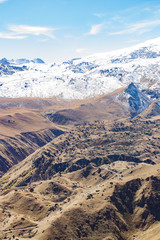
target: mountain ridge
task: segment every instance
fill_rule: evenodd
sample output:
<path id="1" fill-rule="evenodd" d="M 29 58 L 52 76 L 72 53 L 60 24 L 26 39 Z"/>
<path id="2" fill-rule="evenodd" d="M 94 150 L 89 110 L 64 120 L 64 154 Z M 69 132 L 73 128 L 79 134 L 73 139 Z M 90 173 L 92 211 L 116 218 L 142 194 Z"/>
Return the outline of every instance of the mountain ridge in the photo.
<path id="1" fill-rule="evenodd" d="M 60 97 L 63 99 L 81 99 L 99 96 L 113 91 L 126 86 L 132 82 L 142 90 L 148 90 L 159 91 L 160 85 L 160 75 L 159 71 L 160 61 L 160 37 L 129 48 L 107 53 L 97 54 L 82 58 L 74 59 L 58 64 L 40 64 L 44 61 L 40 59 L 34 62 L 32 60 L 24 65 L 16 65 L 14 61 L 6 66 L 12 70 L 10 71 L 1 64 L 0 75 L 1 73 L 0 84 L 0 97 L 9 97 L 13 98 L 20 97 L 37 97 L 46 98 L 56 96 Z M 21 58 L 22 62 L 25 60 Z"/>

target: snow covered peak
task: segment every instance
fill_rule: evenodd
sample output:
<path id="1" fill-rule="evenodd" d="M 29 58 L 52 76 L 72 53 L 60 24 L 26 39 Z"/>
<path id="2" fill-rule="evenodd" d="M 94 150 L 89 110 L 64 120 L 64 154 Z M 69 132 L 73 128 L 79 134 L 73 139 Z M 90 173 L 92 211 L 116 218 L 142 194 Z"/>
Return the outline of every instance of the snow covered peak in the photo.
<path id="1" fill-rule="evenodd" d="M 73 59 L 58 65 L 56 64 L 46 64 L 40 59 L 31 60 L 23 59 L 7 61 L 9 60 L 3 58 L 2 64 L 0 61 L 0 97 L 45 97 L 60 96 L 66 99 L 80 99 L 108 93 L 113 91 L 119 88 L 124 87 L 132 83 L 141 90 L 145 90 L 147 89 L 154 92 L 159 91 L 160 87 L 160 38 L 157 38 L 132 47 L 111 52 L 92 55 L 87 57 Z M 4 62 L 6 62 L 7 66 L 4 66 Z M 158 97 L 160 95 L 156 93 Z"/>
<path id="2" fill-rule="evenodd" d="M 160 37 L 155 39 L 146 41 L 143 43 L 138 44 L 131 47 L 126 48 L 104 53 L 99 53 L 85 57 L 85 58 L 82 59 L 85 61 L 94 61 L 98 62 L 105 59 L 109 61 L 107 62 L 114 63 L 127 62 L 131 61 L 135 59 L 146 59 L 160 57 Z"/>
<path id="3" fill-rule="evenodd" d="M 31 62 L 36 63 L 42 64 L 45 63 L 42 59 L 38 58 L 34 58 L 36 59 L 31 60 Z"/>
<path id="4" fill-rule="evenodd" d="M 6 58 L 2 58 L 0 61 L 0 64 L 5 65 L 9 65 L 10 64 L 8 60 Z"/>
<path id="5" fill-rule="evenodd" d="M 24 58 L 20 58 L 22 59 L 18 59 L 14 60 L 15 59 L 8 60 L 6 59 L 8 63 L 13 64 L 19 65 L 31 63 L 45 63 L 42 59 L 38 58 L 36 58 L 32 60 L 31 60 Z M 4 59 L 0 60 L 0 63 L 2 60 Z"/>

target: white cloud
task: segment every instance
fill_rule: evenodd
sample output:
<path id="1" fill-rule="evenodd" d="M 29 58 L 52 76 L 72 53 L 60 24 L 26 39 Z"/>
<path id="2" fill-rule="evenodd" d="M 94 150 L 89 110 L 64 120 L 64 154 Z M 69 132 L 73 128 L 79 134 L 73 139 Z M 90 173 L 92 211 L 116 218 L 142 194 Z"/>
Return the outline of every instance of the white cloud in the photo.
<path id="1" fill-rule="evenodd" d="M 46 42 L 50 39 L 40 39 L 37 41 L 42 42 Z"/>
<path id="2" fill-rule="evenodd" d="M 1 33 L 0 31 L 0 39 L 24 39 L 28 37 L 24 36 L 15 35 L 11 33 Z"/>
<path id="3" fill-rule="evenodd" d="M 28 38 L 29 35 L 38 36 L 44 36 L 50 38 L 55 39 L 55 36 L 53 35 L 53 31 L 57 29 L 45 27 L 34 26 L 20 25 L 10 25 L 8 28 L 9 32 L 5 33 L 0 32 L 0 39 L 23 39 Z M 45 41 L 49 40 L 45 38 Z"/>
<path id="4" fill-rule="evenodd" d="M 112 17 L 112 21 L 114 21 L 120 23 L 125 23 L 126 19 L 123 17 L 119 15 L 116 15 Z"/>
<path id="5" fill-rule="evenodd" d="M 116 35 L 131 34 L 135 33 L 142 34 L 146 32 L 148 32 L 152 30 L 152 28 L 157 26 L 160 25 L 160 20 L 153 20 L 155 21 L 151 21 L 139 23 L 133 24 L 129 26 L 125 29 L 124 30 L 110 33 L 109 35 Z"/>
<path id="6" fill-rule="evenodd" d="M 82 53 L 87 51 L 87 49 L 85 48 L 80 48 L 76 49 L 77 54 L 78 53 Z"/>
<path id="7" fill-rule="evenodd" d="M 91 35 L 96 35 L 100 33 L 103 27 L 103 24 L 95 24 L 97 25 L 93 25 L 92 24 L 91 29 L 88 34 Z"/>
<path id="8" fill-rule="evenodd" d="M 54 34 L 53 36 L 53 31 L 55 30 L 54 28 L 42 27 L 36 26 L 20 25 L 10 25 L 8 29 L 16 34 L 21 35 L 30 35 L 39 36 L 41 35 L 46 36 L 51 38 L 55 38 Z"/>
<path id="9" fill-rule="evenodd" d="M 99 18 L 103 18 L 105 15 L 106 14 L 100 13 L 94 13 L 93 15 Z"/>
<path id="10" fill-rule="evenodd" d="M 151 11 L 151 8 L 147 7 L 145 8 L 144 8 L 140 11 L 144 12 L 148 12 Z"/>
<path id="11" fill-rule="evenodd" d="M 0 0 L 0 3 L 3 3 L 7 1 L 8 0 Z"/>

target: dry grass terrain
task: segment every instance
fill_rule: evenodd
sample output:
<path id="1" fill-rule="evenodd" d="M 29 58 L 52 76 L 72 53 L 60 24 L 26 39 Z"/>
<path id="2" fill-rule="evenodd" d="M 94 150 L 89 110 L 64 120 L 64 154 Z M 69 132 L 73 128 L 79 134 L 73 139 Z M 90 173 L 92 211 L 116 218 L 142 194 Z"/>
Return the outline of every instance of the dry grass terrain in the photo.
<path id="1" fill-rule="evenodd" d="M 41 147 L 62 133 L 68 130 L 74 124 L 78 124 L 87 121 L 92 121 L 96 120 L 125 118 L 129 116 L 129 112 L 125 107 L 120 107 L 120 103 L 114 100 L 115 96 L 124 89 L 122 89 L 111 94 L 93 99 L 69 101 L 63 101 L 59 99 L 23 99 L 1 99 L 0 108 L 0 177 L 11 167 L 24 159 L 40 147 Z M 113 108 L 112 112 L 108 108 L 108 104 Z"/>
<path id="2" fill-rule="evenodd" d="M 124 89 L 122 89 L 111 94 L 94 99 L 62 103 L 59 99 L 32 99 L 2 100 L 0 106 L 1 110 L 0 119 L 0 169 L 1 173 L 0 184 L 0 239 L 15 239 L 20 240 L 24 239 L 45 240 L 74 240 L 78 239 L 89 240 L 159 240 L 160 232 L 159 228 L 160 224 L 160 148 L 159 144 L 160 132 L 160 118 L 158 113 L 159 109 L 155 102 L 151 105 L 137 117 L 130 119 L 129 109 L 115 99 Z"/>
<path id="3" fill-rule="evenodd" d="M 154 239 L 159 239 L 153 233 L 158 231 L 158 223 L 160 219 L 159 203 L 160 197 L 160 193 L 159 158 L 160 154 L 159 143 L 159 133 L 160 119 L 155 120 L 136 119 L 113 122 L 99 122 L 87 123 L 74 127 L 70 130 L 36 151 L 21 162 L 8 171 L 0 180 L 1 188 L 0 204 L 1 230 L 1 239 L 17 238 L 18 239 L 71 239 L 139 239 L 144 239 L 150 236 Z"/>
<path id="4" fill-rule="evenodd" d="M 24 159 L 33 152 L 40 147 L 44 145 L 65 131 L 51 122 L 47 119 L 43 117 L 43 106 L 40 110 L 40 104 L 35 106 L 32 99 L 31 103 L 26 104 L 26 108 L 23 103 L 18 102 L 21 100 L 9 101 L 4 102 L 2 99 L 0 106 L 0 167 L 0 177 L 11 167 L 15 164 Z M 46 104 L 48 108 L 48 100 Z"/>

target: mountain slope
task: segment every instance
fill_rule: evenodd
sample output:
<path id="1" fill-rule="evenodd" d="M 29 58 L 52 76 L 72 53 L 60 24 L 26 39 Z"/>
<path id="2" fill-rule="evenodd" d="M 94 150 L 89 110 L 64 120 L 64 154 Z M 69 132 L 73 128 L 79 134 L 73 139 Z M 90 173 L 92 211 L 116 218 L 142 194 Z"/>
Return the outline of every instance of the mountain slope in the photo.
<path id="1" fill-rule="evenodd" d="M 159 160 L 160 153 L 159 148 L 159 130 L 160 120 L 143 120 L 135 119 L 131 121 L 119 121 L 112 123 L 98 121 L 74 127 L 71 131 L 60 136 L 41 148 L 8 171 L 0 180 L 1 191 L 0 198 L 0 239 L 13 238 L 42 240 L 71 239 L 84 239 L 88 240 L 93 239 L 98 240 L 107 239 L 121 240 L 142 239 L 147 235 L 152 237 L 157 240 L 153 233 L 155 226 L 157 233 L 160 219 L 159 212 L 160 191 Z"/>
<path id="2" fill-rule="evenodd" d="M 150 106 L 152 102 L 156 102 L 156 96 L 151 97 L 146 92 L 142 91 L 136 87 L 132 82 L 130 85 L 124 88 L 119 89 L 109 94 L 104 95 L 93 99 L 89 99 L 85 104 L 85 102 L 76 108 L 72 109 L 64 109 L 53 113 L 53 112 L 45 114 L 45 117 L 51 121 L 60 125 L 76 124 L 80 124 L 86 122 L 94 121 L 99 120 L 101 121 L 106 120 L 118 120 L 123 119 L 132 118 L 137 116 Z M 154 91 L 151 92 L 154 93 Z"/>
<path id="3" fill-rule="evenodd" d="M 102 165 L 115 163 L 118 161 L 122 161 L 133 164 L 146 164 L 155 165 L 155 163 L 159 163 L 160 150 L 159 149 L 159 129 L 160 121 L 159 119 L 151 121 L 135 119 L 131 121 L 118 121 L 114 123 L 109 122 L 95 122 L 77 126 L 71 131 L 57 138 L 32 154 L 16 166 L 14 170 L 16 173 L 14 177 L 11 173 L 11 180 L 10 178 L 10 174 L 5 176 L 6 184 L 2 186 L 7 189 L 10 181 L 14 181 L 15 186 L 18 185 L 25 185 L 26 179 L 28 183 L 28 173 L 30 173 L 30 182 L 40 180 L 46 180 L 50 179 L 59 172 L 64 173 L 75 172 L 78 170 L 83 170 L 90 167 L 98 167 Z M 23 172 L 25 168 L 25 175 Z"/>
<path id="4" fill-rule="evenodd" d="M 38 62 L 44 62 L 39 60 L 29 62 L 25 62 L 25 66 L 19 65 L 13 65 L 21 68 L 11 75 L 6 75 L 11 73 L 7 70 L 1 69 L 0 90 L 0 97 L 45 97 L 60 96 L 66 99 L 81 99 L 108 93 L 120 88 L 125 87 L 132 82 L 137 85 L 138 85 L 141 90 L 145 90 L 150 89 L 150 90 L 159 91 L 160 83 L 160 74 L 159 70 L 160 60 L 160 38 L 158 38 L 130 48 L 108 53 L 98 54 L 79 59 L 73 59 L 58 65 L 56 64 L 41 64 Z M 7 64 L 7 68 L 11 68 L 10 64 Z M 3 66 L 6 67 L 5 62 Z M 19 61 L 21 64 L 23 61 Z"/>
<path id="5" fill-rule="evenodd" d="M 160 38 L 129 48 L 109 53 L 99 54 L 80 59 L 76 59 L 57 65 L 46 64 L 40 59 L 31 60 L 24 59 L 14 60 L 0 59 L 0 97 L 28 97 L 13 99 L 1 98 L 0 111 L 0 240 L 8 239 L 61 240 L 81 239 L 86 240 L 158 240 L 160 221 L 160 148 L 159 144 L 160 128 L 160 105 L 159 101 L 160 71 Z M 51 98 L 36 98 L 38 96 Z M 32 95 L 34 98 L 27 98 Z"/>
<path id="6" fill-rule="evenodd" d="M 56 107 L 54 100 L 32 99 L 19 99 L 13 100 L 2 99 L 0 105 L 0 177 L 6 172 L 13 166 L 25 158 L 36 150 L 52 140 L 66 131 L 66 129 L 63 129 L 55 124 L 52 123 L 47 119 L 43 117 L 43 113 L 41 111 L 47 109 L 49 107 L 53 108 L 53 106 Z"/>

